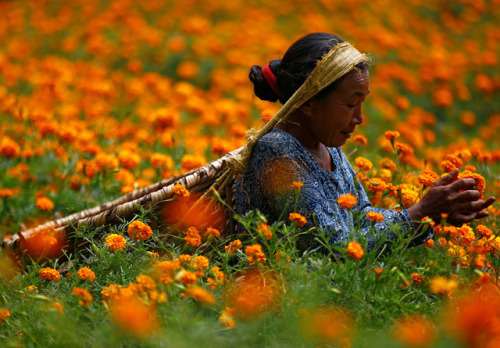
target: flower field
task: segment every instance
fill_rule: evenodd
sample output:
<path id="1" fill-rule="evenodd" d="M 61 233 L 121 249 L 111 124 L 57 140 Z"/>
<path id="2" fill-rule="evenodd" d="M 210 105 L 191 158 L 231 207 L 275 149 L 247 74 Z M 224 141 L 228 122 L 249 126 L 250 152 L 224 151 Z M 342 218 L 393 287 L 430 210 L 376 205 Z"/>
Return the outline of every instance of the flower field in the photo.
<path id="1" fill-rule="evenodd" d="M 343 148 L 374 206 L 401 210 L 416 203 L 436 180 L 458 167 L 461 177 L 472 177 L 485 198 L 500 194 L 500 0 L 423 1 L 357 0 L 145 1 L 114 0 L 34 1 L 0 1 L 0 241 L 57 217 L 64 217 L 200 167 L 245 144 L 246 131 L 261 128 L 280 107 L 257 99 L 247 75 L 251 66 L 281 58 L 289 45 L 304 34 L 321 31 L 337 34 L 372 57 L 371 92 L 364 105 L 364 123 Z M 423 219 L 424 229 L 434 228 L 435 238 L 415 248 L 403 237 L 387 251 L 380 245 L 372 250 L 354 228 L 352 241 L 346 245 L 328 245 L 328 237 L 314 228 L 305 230 L 306 218 L 295 212 L 281 222 L 272 224 L 258 211 L 233 218 L 246 232 L 232 235 L 201 213 L 183 225 L 167 223 L 190 206 L 194 194 L 181 185 L 174 186 L 175 195 L 160 215 L 146 207 L 113 225 L 76 228 L 74 235 L 65 236 L 50 228 L 23 242 L 17 255 L 7 248 L 0 251 L 0 347 L 104 346 L 229 347 L 500 347 L 500 203 L 488 207 L 489 217 L 460 226 L 450 225 L 445 214 L 439 220 Z M 317 235 L 318 249 L 305 251 L 298 246 L 303 235 Z M 343 209 L 353 209 L 356 197 L 345 195 L 338 202 Z M 366 217 L 375 224 L 384 217 L 372 212 Z M 302 183 L 294 182 L 291 188 L 299 196 Z M 86 242 L 74 248 L 76 238 Z"/>

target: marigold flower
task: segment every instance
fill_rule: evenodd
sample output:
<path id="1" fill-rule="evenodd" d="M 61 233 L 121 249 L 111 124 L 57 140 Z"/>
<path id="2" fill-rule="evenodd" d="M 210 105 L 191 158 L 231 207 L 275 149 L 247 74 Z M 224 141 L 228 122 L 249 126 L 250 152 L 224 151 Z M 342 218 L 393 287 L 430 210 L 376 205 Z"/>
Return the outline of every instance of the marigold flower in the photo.
<path id="1" fill-rule="evenodd" d="M 364 250 L 362 246 L 358 242 L 352 241 L 347 245 L 346 251 L 349 257 L 355 260 L 360 260 L 364 255 Z"/>
<path id="2" fill-rule="evenodd" d="M 16 157 L 20 154 L 21 150 L 21 149 L 20 145 L 15 142 L 14 140 L 7 136 L 3 136 L 1 140 L 0 141 L 0 154 L 5 157 L 8 158 L 12 158 Z"/>
<path id="3" fill-rule="evenodd" d="M 317 309 L 309 311 L 304 315 L 301 326 L 301 331 L 307 336 L 318 339 L 322 342 L 332 344 L 339 345 L 352 335 L 354 324 L 354 317 L 348 310 L 338 307 L 322 307 Z"/>
<path id="4" fill-rule="evenodd" d="M 133 222 L 129 224 L 127 230 L 129 237 L 134 239 L 135 240 L 144 240 L 150 238 L 153 232 L 151 228 L 146 224 L 140 221 L 133 221 Z"/>
<path id="5" fill-rule="evenodd" d="M 54 204 L 50 198 L 41 196 L 43 197 L 38 197 L 35 204 L 37 208 L 43 211 L 50 211 L 54 208 Z"/>
<path id="6" fill-rule="evenodd" d="M 126 240 L 123 236 L 116 234 L 112 234 L 107 237 L 106 237 L 104 242 L 108 249 L 112 251 L 113 252 L 124 249 L 126 245 Z"/>
<path id="7" fill-rule="evenodd" d="M 342 209 L 352 209 L 357 203 L 357 199 L 354 195 L 350 194 L 343 194 L 345 195 L 341 195 L 337 200 L 337 202 Z"/>
<path id="8" fill-rule="evenodd" d="M 182 184 L 178 183 L 177 183 L 172 190 L 173 193 L 183 199 L 186 199 L 190 197 L 190 193 Z"/>
<path id="9" fill-rule="evenodd" d="M 428 187 L 430 187 L 439 179 L 439 175 L 433 171 L 429 170 L 424 170 L 420 175 L 419 173 L 418 180 L 419 182 Z"/>
<path id="10" fill-rule="evenodd" d="M 88 307 L 92 302 L 93 298 L 89 291 L 83 288 L 79 287 L 74 287 L 72 291 L 72 294 L 77 296 L 79 300 L 79 304 L 84 307 Z"/>
<path id="11" fill-rule="evenodd" d="M 205 230 L 205 235 L 209 237 L 211 236 L 215 237 L 219 237 L 220 235 L 220 231 L 214 228 L 208 227 L 206 231 Z"/>
<path id="12" fill-rule="evenodd" d="M 486 182 L 484 178 L 484 177 L 477 173 L 474 173 L 468 170 L 464 171 L 458 175 L 458 179 L 467 178 L 471 178 L 475 179 L 476 183 L 476 188 L 481 194 L 481 199 L 482 197 L 486 186 Z"/>
<path id="13" fill-rule="evenodd" d="M 483 225 L 478 225 L 476 228 L 477 232 L 481 235 L 486 238 L 490 238 L 493 234 L 491 230 L 485 226 Z"/>
<path id="14" fill-rule="evenodd" d="M 359 168 L 365 170 L 363 171 L 368 171 L 372 169 L 373 167 L 373 165 L 371 161 L 363 157 L 357 157 L 355 160 L 355 165 Z"/>
<path id="15" fill-rule="evenodd" d="M 205 158 L 198 156 L 187 154 L 182 157 L 181 162 L 181 166 L 183 171 L 186 172 L 200 167 L 204 165 L 206 162 Z"/>
<path id="16" fill-rule="evenodd" d="M 198 230 L 195 227 L 191 226 L 193 227 L 189 227 L 184 238 L 187 244 L 194 247 L 198 247 L 201 243 L 201 237 Z"/>
<path id="17" fill-rule="evenodd" d="M 425 245 L 425 246 L 430 248 L 434 246 L 434 241 L 431 237 L 431 239 L 427 240 L 424 245 Z"/>
<path id="18" fill-rule="evenodd" d="M 371 221 L 378 222 L 384 221 L 384 217 L 381 213 L 373 212 L 369 212 L 366 216 L 367 219 Z"/>
<path id="19" fill-rule="evenodd" d="M 472 228 L 465 224 L 460 227 L 453 229 L 450 233 L 451 237 L 456 241 L 454 242 L 461 243 L 466 245 L 470 245 L 473 242 L 475 241 L 476 237 Z"/>
<path id="20" fill-rule="evenodd" d="M 233 329 L 235 325 L 235 322 L 233 317 L 236 312 L 235 308 L 231 307 L 225 307 L 222 311 L 222 312 L 221 316 L 219 316 L 218 320 L 222 325 L 223 327 Z"/>
<path id="21" fill-rule="evenodd" d="M 293 183 L 289 186 L 296 189 L 299 189 L 300 190 L 304 184 L 301 182 L 293 181 Z"/>
<path id="22" fill-rule="evenodd" d="M 109 155 L 105 153 L 98 153 L 95 158 L 94 161 L 96 166 L 99 171 L 103 172 L 107 170 L 111 171 L 116 169 L 119 165 L 119 160 L 115 157 L 111 155 Z M 89 176 L 88 174 L 87 172 L 87 176 Z M 88 163 L 87 166 L 88 168 Z"/>
<path id="23" fill-rule="evenodd" d="M 402 188 L 401 190 L 401 194 L 404 206 L 406 207 L 410 207 L 415 204 L 418 200 L 418 193 L 411 189 L 407 188 Z"/>
<path id="24" fill-rule="evenodd" d="M 262 246 L 259 244 L 254 244 L 245 247 L 245 253 L 248 257 L 247 261 L 248 261 L 249 264 L 252 264 L 256 262 L 259 262 L 263 264 L 267 261 L 264 252 L 263 254 Z"/>
<path id="25" fill-rule="evenodd" d="M 412 273 L 410 276 L 410 277 L 414 283 L 419 284 L 426 279 L 426 277 L 421 275 L 418 273 Z"/>
<path id="26" fill-rule="evenodd" d="M 91 282 L 94 282 L 95 278 L 96 277 L 94 272 L 89 268 L 85 267 L 83 267 L 78 270 L 78 277 L 84 280 L 85 280 L 89 279 Z"/>
<path id="27" fill-rule="evenodd" d="M 53 309 L 62 314 L 64 314 L 64 307 L 60 302 L 56 301 L 52 303 Z"/>
<path id="28" fill-rule="evenodd" d="M 419 315 L 410 315 L 397 319 L 394 324 L 392 331 L 392 333 L 395 338 L 406 346 L 411 347 L 424 347 L 431 346 L 435 340 L 436 334 L 436 329 L 431 321 Z"/>
<path id="29" fill-rule="evenodd" d="M 157 316 L 153 305 L 147 305 L 135 296 L 132 296 L 127 298 L 119 298 L 111 301 L 109 314 L 112 320 L 123 332 L 135 335 L 140 338 L 148 338 L 158 330 L 159 325 Z"/>
<path id="30" fill-rule="evenodd" d="M 430 288 L 430 292 L 439 295 L 448 296 L 446 297 L 451 297 L 458 286 L 458 283 L 453 279 L 448 279 L 444 277 L 438 276 L 435 277 L 430 279 L 429 284 Z"/>
<path id="31" fill-rule="evenodd" d="M 273 234 L 268 224 L 267 224 L 263 222 L 259 222 L 257 225 L 257 231 L 260 236 L 265 239 L 269 240 L 272 238 Z"/>
<path id="32" fill-rule="evenodd" d="M 179 282 L 183 284 L 192 284 L 197 282 L 198 278 L 198 277 L 197 273 L 183 269 L 176 275 L 175 279 Z"/>
<path id="33" fill-rule="evenodd" d="M 242 244 L 240 240 L 238 239 L 236 239 L 225 246 L 225 251 L 229 253 L 230 254 L 235 254 L 237 250 L 241 249 L 242 248 Z"/>
<path id="34" fill-rule="evenodd" d="M 385 138 L 388 140 L 393 141 L 399 138 L 400 137 L 400 133 L 397 131 L 391 131 L 389 130 L 384 133 Z"/>
<path id="35" fill-rule="evenodd" d="M 378 278 L 379 275 L 383 273 L 383 269 L 378 268 L 374 268 L 373 270 Z"/>
<path id="36" fill-rule="evenodd" d="M 4 322 L 6 318 L 10 317 L 11 314 L 9 310 L 5 308 L 0 308 L 0 324 Z"/>
<path id="37" fill-rule="evenodd" d="M 61 276 L 59 272 L 55 269 L 49 268 L 51 267 L 47 267 L 39 270 L 39 275 L 41 279 L 45 279 L 57 281 L 60 280 Z"/>
<path id="38" fill-rule="evenodd" d="M 366 146 L 368 142 L 367 138 L 365 136 L 361 135 L 356 135 L 353 139 L 353 141 L 358 143 L 362 145 L 362 146 Z"/>
<path id="39" fill-rule="evenodd" d="M 174 160 L 170 156 L 162 154 L 163 153 L 153 153 L 150 158 L 150 162 L 152 167 L 155 169 L 164 168 L 164 167 L 170 169 L 174 167 Z"/>
<path id="40" fill-rule="evenodd" d="M 206 256 L 200 255 L 193 257 L 191 261 L 191 265 L 194 271 L 195 270 L 204 270 L 208 269 L 209 265 L 209 260 Z"/>
<path id="41" fill-rule="evenodd" d="M 302 227 L 303 226 L 307 223 L 307 219 L 305 217 L 298 213 L 290 213 L 289 218 L 289 220 L 296 224 L 298 227 Z"/>
<path id="42" fill-rule="evenodd" d="M 186 289 L 186 290 L 184 294 L 188 297 L 192 298 L 197 301 L 206 306 L 214 304 L 216 301 L 215 296 L 203 288 L 199 286 L 195 286 L 191 287 L 191 286 Z"/>
<path id="43" fill-rule="evenodd" d="M 118 160 L 121 166 L 128 169 L 132 169 L 136 167 L 140 164 L 141 160 L 140 156 L 138 154 L 128 150 L 123 150 L 118 153 Z"/>

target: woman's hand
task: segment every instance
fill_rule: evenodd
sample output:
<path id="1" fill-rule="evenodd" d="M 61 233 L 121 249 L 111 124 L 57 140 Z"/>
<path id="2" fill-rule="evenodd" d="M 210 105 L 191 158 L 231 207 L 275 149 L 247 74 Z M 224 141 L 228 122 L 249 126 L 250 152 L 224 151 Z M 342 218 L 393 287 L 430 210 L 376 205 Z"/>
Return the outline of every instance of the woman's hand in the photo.
<path id="1" fill-rule="evenodd" d="M 476 181 L 472 178 L 464 178 L 456 181 L 460 170 L 456 169 L 449 174 L 435 182 L 423 198 L 416 204 L 407 210 L 413 221 L 418 221 L 427 216 L 431 218 L 436 222 L 440 222 L 442 213 L 448 214 L 447 221 L 451 224 L 457 226 L 470 222 L 475 219 L 482 218 L 488 216 L 488 212 L 483 210 L 492 204 L 497 198 L 491 197 L 486 200 L 480 199 L 481 193 L 474 188 Z"/>

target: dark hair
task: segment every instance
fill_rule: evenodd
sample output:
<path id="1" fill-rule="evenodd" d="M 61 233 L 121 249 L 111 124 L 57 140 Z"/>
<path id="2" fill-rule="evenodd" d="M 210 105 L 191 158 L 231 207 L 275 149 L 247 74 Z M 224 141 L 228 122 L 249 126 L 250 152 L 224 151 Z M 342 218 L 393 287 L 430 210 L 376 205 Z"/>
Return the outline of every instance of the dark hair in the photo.
<path id="1" fill-rule="evenodd" d="M 267 82 L 262 73 L 262 68 L 257 65 L 252 66 L 249 74 L 249 78 L 254 85 L 254 91 L 257 97 L 263 100 L 274 102 L 278 100 L 282 103 L 286 102 L 304 82 L 319 61 L 332 47 L 345 41 L 336 35 L 325 33 L 312 33 L 301 38 L 290 46 L 281 60 L 272 60 L 269 64 L 271 70 L 276 77 L 279 95 L 274 92 Z M 326 95 L 337 87 L 343 79 L 342 77 L 320 92 L 315 96 L 320 98 Z M 368 62 L 363 62 L 355 66 L 360 69 L 364 69 L 368 68 Z"/>

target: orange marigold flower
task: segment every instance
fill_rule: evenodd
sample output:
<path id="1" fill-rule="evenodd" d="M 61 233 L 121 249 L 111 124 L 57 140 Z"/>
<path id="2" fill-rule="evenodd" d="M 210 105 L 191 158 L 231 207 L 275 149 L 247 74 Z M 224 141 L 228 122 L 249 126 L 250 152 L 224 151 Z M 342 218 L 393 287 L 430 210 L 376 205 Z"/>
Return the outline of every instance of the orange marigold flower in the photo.
<path id="1" fill-rule="evenodd" d="M 302 227 L 303 226 L 307 223 L 307 219 L 305 217 L 298 213 L 290 213 L 289 218 L 289 220 L 296 224 L 298 227 Z"/>
<path id="2" fill-rule="evenodd" d="M 201 243 L 201 237 L 198 230 L 197 231 L 196 227 L 192 226 L 193 227 L 189 227 L 184 238 L 184 239 L 188 245 L 190 245 L 194 247 L 198 247 Z"/>
<path id="3" fill-rule="evenodd" d="M 387 187 L 387 185 L 385 181 L 379 178 L 373 177 L 375 178 L 371 178 L 366 182 L 368 191 L 375 193 L 385 191 Z"/>
<path id="4" fill-rule="evenodd" d="M 211 237 L 209 236 L 218 237 L 220 236 L 220 231 L 214 228 L 208 227 L 206 231 L 205 230 L 205 235 Z"/>
<path id="5" fill-rule="evenodd" d="M 95 158 L 94 161 L 96 166 L 99 171 L 103 172 L 107 170 L 114 170 L 118 167 L 119 163 L 119 160 L 115 157 L 111 155 L 109 155 L 105 153 L 98 153 Z M 88 172 L 87 175 L 88 177 Z"/>
<path id="6" fill-rule="evenodd" d="M 365 136 L 361 135 L 356 135 L 353 139 L 353 141 L 359 143 L 364 146 L 366 146 L 368 142 L 367 138 Z"/>
<path id="7" fill-rule="evenodd" d="M 84 280 L 85 280 L 89 279 L 92 283 L 95 279 L 95 274 L 91 269 L 86 267 L 83 267 L 78 270 L 78 277 Z"/>
<path id="8" fill-rule="evenodd" d="M 354 325 L 354 317 L 350 312 L 345 309 L 337 307 L 322 307 L 306 312 L 302 320 L 301 327 L 302 332 L 307 336 L 316 339 L 329 345 L 333 345 L 343 347 L 342 343 L 348 343 L 347 347 L 350 347 L 350 342 L 349 338 L 352 334 Z"/>
<path id="9" fill-rule="evenodd" d="M 38 197 L 35 204 L 38 209 L 45 211 L 50 211 L 54 208 L 54 204 L 50 198 L 41 196 L 43 197 Z"/>
<path id="10" fill-rule="evenodd" d="M 134 221 L 128 225 L 128 229 L 127 230 L 129 237 L 134 239 L 135 240 L 144 240 L 150 238 L 153 232 L 151 228 L 146 224 L 140 221 Z"/>
<path id="11" fill-rule="evenodd" d="M 471 178 L 475 179 L 476 183 L 476 188 L 481 194 L 481 199 L 484 192 L 486 186 L 486 182 L 484 178 L 484 177 L 477 173 L 474 173 L 468 170 L 466 170 L 459 174 L 458 179 L 467 178 Z"/>
<path id="12" fill-rule="evenodd" d="M 430 292 L 440 295 L 451 297 L 456 289 L 457 289 L 458 285 L 457 281 L 453 279 L 448 279 L 444 277 L 439 276 L 435 276 L 437 277 L 431 278 L 429 284 L 430 288 Z"/>
<path id="13" fill-rule="evenodd" d="M 446 160 L 441 162 L 440 166 L 443 171 L 449 173 L 456 169 L 456 165 L 452 162 L 448 160 Z"/>
<path id="14" fill-rule="evenodd" d="M 57 281 L 60 280 L 61 276 L 59 272 L 55 269 L 49 268 L 51 267 L 47 267 L 39 270 L 39 275 L 41 279 L 45 279 Z"/>
<path id="15" fill-rule="evenodd" d="M 374 268 L 373 270 L 378 278 L 379 275 L 383 273 L 383 269 L 378 268 Z"/>
<path id="16" fill-rule="evenodd" d="M 198 278 L 198 273 L 192 272 L 185 269 L 183 269 L 176 275 L 175 279 L 179 282 L 183 284 L 192 284 L 197 282 Z"/>
<path id="17" fill-rule="evenodd" d="M 199 286 L 195 286 L 191 287 L 191 286 L 186 289 L 186 290 L 184 294 L 188 297 L 192 298 L 197 301 L 206 306 L 207 305 L 211 305 L 215 303 L 216 301 L 215 296 L 203 288 Z"/>
<path id="18" fill-rule="evenodd" d="M 6 318 L 10 317 L 11 314 L 9 310 L 5 308 L 0 308 L 0 324 L 4 322 Z"/>
<path id="19" fill-rule="evenodd" d="M 433 171 L 429 170 L 424 170 L 420 175 L 419 173 L 418 180 L 419 182 L 428 187 L 430 187 L 439 179 L 439 175 Z"/>
<path id="20" fill-rule="evenodd" d="M 268 240 L 270 240 L 271 239 L 273 235 L 271 230 L 270 229 L 269 225 L 263 222 L 259 222 L 257 225 L 257 230 L 259 234 L 259 235 Z"/>
<path id="21" fill-rule="evenodd" d="M 379 222 L 384 221 L 384 217 L 381 213 L 373 212 L 369 212 L 366 216 L 367 219 L 371 221 Z"/>
<path id="22" fill-rule="evenodd" d="M 106 237 L 104 242 L 105 244 L 108 248 L 109 249 L 114 252 L 119 250 L 123 250 L 124 249 L 126 245 L 126 241 L 124 237 L 120 235 L 116 234 L 112 234 L 107 237 Z"/>
<path id="23" fill-rule="evenodd" d="M 432 345 L 435 340 L 436 334 L 436 329 L 431 321 L 423 317 L 416 315 L 412 315 L 397 319 L 391 332 L 395 338 L 406 346 L 411 347 L 427 347 Z"/>
<path id="24" fill-rule="evenodd" d="M 60 302 L 56 301 L 52 303 L 53 309 L 62 314 L 64 314 L 64 307 Z"/>
<path id="25" fill-rule="evenodd" d="M 110 310 L 109 312 L 112 320 L 123 332 L 135 335 L 141 338 L 148 338 L 158 330 L 158 319 L 153 305 L 147 305 L 135 296 L 131 296 L 126 298 L 119 298 L 112 301 L 110 305 Z"/>
<path id="26" fill-rule="evenodd" d="M 209 265 L 209 260 L 206 256 L 200 255 L 193 257 L 191 261 L 191 265 L 194 270 L 204 270 L 208 269 Z"/>
<path id="27" fill-rule="evenodd" d="M 355 165 L 359 168 L 364 170 L 367 171 L 371 170 L 373 167 L 373 165 L 371 161 L 363 157 L 357 157 L 355 160 Z"/>
<path id="28" fill-rule="evenodd" d="M 72 291 L 72 294 L 77 296 L 79 300 L 79 304 L 82 306 L 87 307 L 92 303 L 93 299 L 93 298 L 89 291 L 83 288 L 79 287 L 74 287 Z"/>
<path id="29" fill-rule="evenodd" d="M 181 162 L 181 166 L 184 172 L 186 172 L 200 167 L 204 165 L 206 162 L 205 158 L 198 156 L 187 154 L 182 157 Z"/>
<path id="30" fill-rule="evenodd" d="M 176 184 L 172 190 L 173 193 L 183 199 L 186 199 L 190 197 L 190 193 L 182 184 L 178 183 L 179 184 Z"/>
<path id="31" fill-rule="evenodd" d="M 481 235 L 487 238 L 490 238 L 493 234 L 491 230 L 485 226 L 483 225 L 478 225 L 476 228 L 477 232 Z"/>
<path id="32" fill-rule="evenodd" d="M 1 140 L 0 141 L 0 154 L 5 157 L 8 158 L 13 158 L 19 155 L 21 151 L 21 149 L 20 145 L 15 142 L 14 140 L 7 136 L 3 136 Z"/>
<path id="33" fill-rule="evenodd" d="M 238 239 L 236 239 L 225 246 L 225 251 L 229 253 L 230 254 L 235 254 L 237 250 L 241 249 L 242 248 L 242 244 L 240 240 Z"/>
<path id="34" fill-rule="evenodd" d="M 476 238 L 476 237 L 473 230 L 470 226 L 464 224 L 464 225 L 455 229 L 450 232 L 451 236 L 457 243 L 461 243 L 466 245 L 470 245 Z"/>
<path id="35" fill-rule="evenodd" d="M 174 160 L 170 156 L 162 154 L 163 153 L 153 153 L 150 158 L 150 160 L 151 166 L 155 169 L 163 168 L 164 167 L 170 169 L 174 167 Z"/>
<path id="36" fill-rule="evenodd" d="M 383 159 L 379 161 L 379 166 L 382 168 L 387 169 L 391 171 L 394 171 L 397 167 L 397 166 L 394 161 L 388 158 L 383 158 Z"/>
<path id="37" fill-rule="evenodd" d="M 425 280 L 425 276 L 423 276 L 418 273 L 412 273 L 410 276 L 413 282 L 417 284 L 419 284 L 423 281 Z"/>
<path id="38" fill-rule="evenodd" d="M 427 240 L 424 245 L 425 245 L 425 246 L 430 248 L 434 246 L 434 241 L 431 237 L 431 239 Z"/>
<path id="39" fill-rule="evenodd" d="M 401 190 L 401 194 L 404 206 L 408 208 L 409 207 L 415 204 L 418 200 L 418 193 L 411 189 L 407 188 L 402 188 Z"/>
<path id="40" fill-rule="evenodd" d="M 400 137 L 400 133 L 397 131 L 391 131 L 389 130 L 384 133 L 385 138 L 388 140 L 393 141 L 399 138 Z"/>
<path id="41" fill-rule="evenodd" d="M 337 202 L 342 209 L 352 209 L 357 203 L 357 199 L 354 195 L 350 194 L 343 194 L 345 195 L 341 195 L 337 200 Z"/>
<path id="42" fill-rule="evenodd" d="M 256 262 L 259 262 L 263 264 L 267 261 L 264 252 L 263 254 L 262 246 L 259 244 L 254 244 L 245 247 L 245 253 L 248 257 L 247 260 L 249 264 L 252 264 Z"/>
<path id="43" fill-rule="evenodd" d="M 222 325 L 224 327 L 228 328 L 233 329 L 235 325 L 235 322 L 233 317 L 236 312 L 235 308 L 233 307 L 227 307 L 222 310 L 222 312 L 221 316 L 219 316 L 218 320 Z"/>
<path id="44" fill-rule="evenodd" d="M 352 241 L 347 245 L 346 251 L 349 257 L 355 260 L 360 260 L 364 255 L 364 250 L 362 246 L 358 242 Z"/>
<path id="45" fill-rule="evenodd" d="M 407 155 L 411 155 L 414 153 L 414 149 L 409 145 L 404 143 L 396 142 L 395 144 L 395 148 L 398 152 L 404 156 Z"/>
<path id="46" fill-rule="evenodd" d="M 301 182 L 293 181 L 293 183 L 289 186 L 296 189 L 299 189 L 300 190 L 304 184 Z"/>

